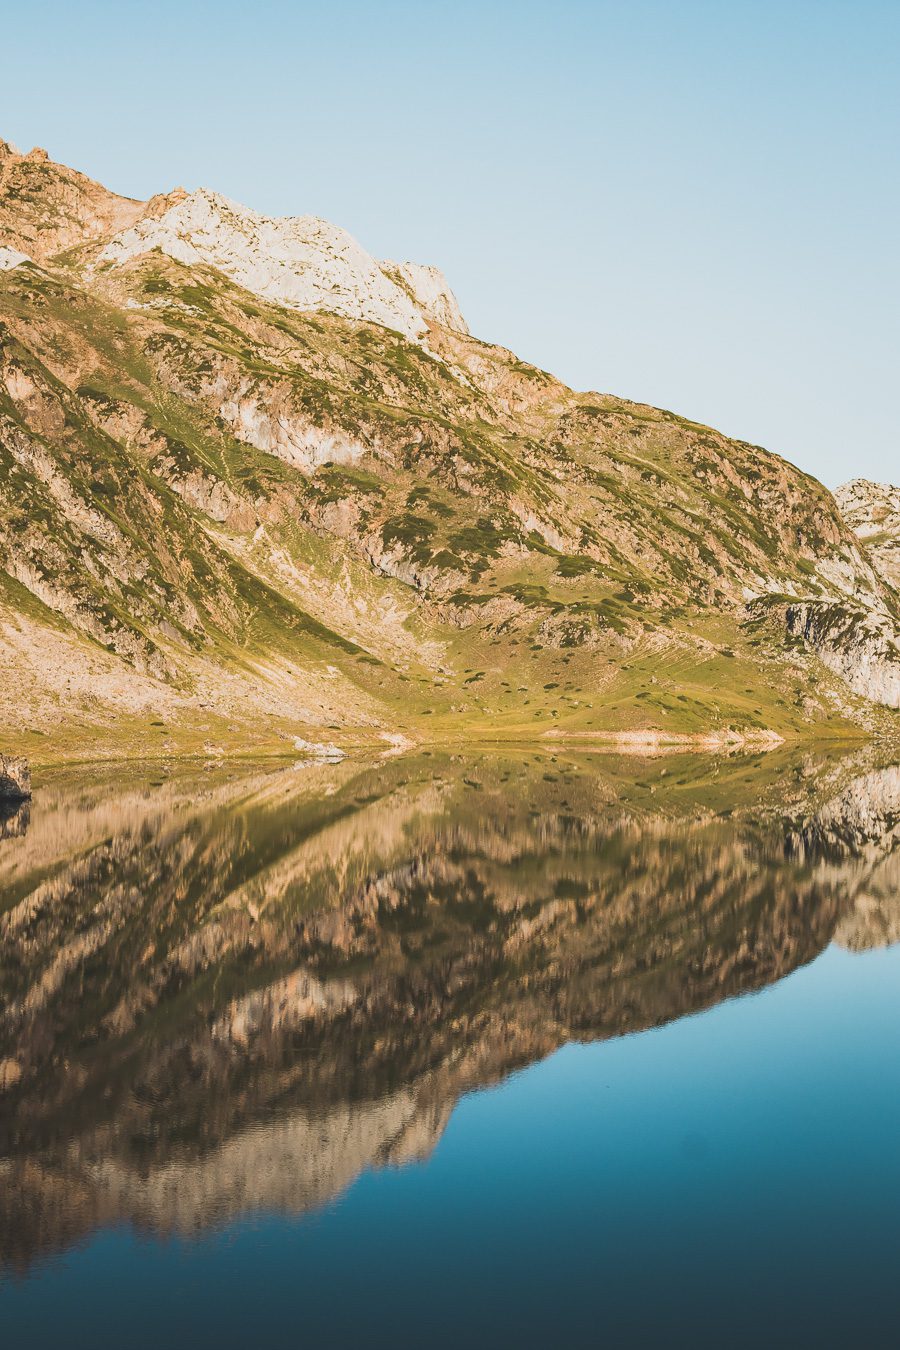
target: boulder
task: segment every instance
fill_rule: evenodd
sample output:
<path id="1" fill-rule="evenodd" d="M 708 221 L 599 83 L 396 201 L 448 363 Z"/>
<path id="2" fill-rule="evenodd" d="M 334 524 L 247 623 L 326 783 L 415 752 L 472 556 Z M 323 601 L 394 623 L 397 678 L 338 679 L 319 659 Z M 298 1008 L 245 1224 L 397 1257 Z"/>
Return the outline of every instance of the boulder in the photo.
<path id="1" fill-rule="evenodd" d="M 23 800 L 31 797 L 31 778 L 29 765 L 27 759 L 20 757 L 12 757 L 0 754 L 0 800 Z"/>

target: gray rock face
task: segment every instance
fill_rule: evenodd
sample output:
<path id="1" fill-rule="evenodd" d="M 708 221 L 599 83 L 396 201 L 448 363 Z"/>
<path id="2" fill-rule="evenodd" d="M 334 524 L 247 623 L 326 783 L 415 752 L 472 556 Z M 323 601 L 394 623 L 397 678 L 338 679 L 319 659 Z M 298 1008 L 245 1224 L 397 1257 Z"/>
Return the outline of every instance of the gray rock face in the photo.
<path id="1" fill-rule="evenodd" d="M 783 597 L 768 596 L 752 602 L 747 609 L 748 615 L 776 617 L 789 635 L 800 639 L 815 650 L 824 666 L 842 678 L 853 691 L 874 703 L 900 710 L 900 628 L 891 614 L 882 610 L 861 608 L 850 600 L 832 599 L 806 599 L 785 603 Z"/>
<path id="2" fill-rule="evenodd" d="M 31 797 L 31 778 L 29 765 L 26 759 L 19 757 L 10 757 L 0 754 L 0 800 L 21 800 Z"/>
<path id="3" fill-rule="evenodd" d="M 834 495 L 843 518 L 865 545 L 875 568 L 890 585 L 900 589 L 900 487 L 858 479 L 847 483 L 837 489 Z"/>
<path id="4" fill-rule="evenodd" d="M 897 628 L 889 616 L 875 612 L 858 611 L 840 602 L 807 602 L 787 605 L 785 612 L 785 622 L 788 633 L 799 636 L 816 649 L 823 664 L 842 677 L 854 691 L 874 702 L 892 708 L 900 708 L 900 651 Z"/>

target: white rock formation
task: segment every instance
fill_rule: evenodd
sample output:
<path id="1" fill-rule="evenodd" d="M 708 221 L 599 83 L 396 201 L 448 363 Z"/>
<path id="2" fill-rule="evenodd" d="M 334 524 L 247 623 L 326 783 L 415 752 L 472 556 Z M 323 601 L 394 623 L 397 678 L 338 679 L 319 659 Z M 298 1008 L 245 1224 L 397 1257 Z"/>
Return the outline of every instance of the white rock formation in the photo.
<path id="1" fill-rule="evenodd" d="M 856 610 L 843 601 L 801 601 L 785 605 L 785 625 L 789 634 L 799 636 L 816 650 L 824 665 L 840 676 L 856 692 L 873 702 L 900 710 L 900 631 L 890 615 L 874 610 Z"/>
<path id="2" fill-rule="evenodd" d="M 900 487 L 858 479 L 842 485 L 834 494 L 842 516 L 865 545 L 875 567 L 890 584 L 900 589 Z"/>
<path id="3" fill-rule="evenodd" d="M 205 188 L 187 195 L 159 215 L 149 215 L 115 237 L 101 250 L 96 263 L 117 265 L 155 249 L 187 265 L 205 264 L 217 268 L 244 288 L 269 301 L 304 311 L 326 311 L 350 318 L 374 322 L 397 331 L 413 341 L 425 336 L 429 320 L 466 330 L 455 300 L 439 270 L 410 264 L 380 264 L 346 231 L 314 216 L 268 218 Z"/>
<path id="4" fill-rule="evenodd" d="M 414 303 L 427 318 L 444 327 L 466 334 L 469 330 L 455 296 L 449 287 L 443 273 L 437 267 L 409 262 L 399 263 L 384 261 L 380 265 L 384 272 L 398 283 L 407 292 Z"/>
<path id="5" fill-rule="evenodd" d="M 11 247 L 0 245 L 0 271 L 6 270 L 10 270 L 23 264 L 32 261 L 27 254 L 21 252 Z"/>
<path id="6" fill-rule="evenodd" d="M 346 758 L 346 752 L 334 743 L 321 743 L 313 742 L 294 736 L 294 747 L 308 757 L 312 759 L 329 763 L 336 763 Z"/>

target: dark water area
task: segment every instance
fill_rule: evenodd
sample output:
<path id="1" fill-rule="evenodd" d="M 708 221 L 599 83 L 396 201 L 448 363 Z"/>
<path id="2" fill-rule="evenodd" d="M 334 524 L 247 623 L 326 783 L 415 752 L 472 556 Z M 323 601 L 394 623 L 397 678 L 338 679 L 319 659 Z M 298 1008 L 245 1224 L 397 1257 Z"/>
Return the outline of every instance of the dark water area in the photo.
<path id="1" fill-rule="evenodd" d="M 57 772 L 38 782 L 33 802 L 0 818 L 0 1340 L 11 1347 L 580 1346 L 893 1345 L 900 1246 L 900 813 L 900 768 L 864 752 L 729 757 L 420 756 L 335 765 Z"/>

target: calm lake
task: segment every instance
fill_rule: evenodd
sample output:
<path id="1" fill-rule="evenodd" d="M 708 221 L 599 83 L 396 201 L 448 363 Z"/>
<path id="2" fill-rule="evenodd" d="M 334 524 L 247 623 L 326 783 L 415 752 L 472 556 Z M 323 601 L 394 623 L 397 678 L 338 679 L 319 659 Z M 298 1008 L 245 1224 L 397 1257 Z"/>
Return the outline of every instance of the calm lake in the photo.
<path id="1" fill-rule="evenodd" d="M 421 755 L 327 765 L 66 770 L 39 776 L 33 802 L 0 818 L 0 1341 L 7 1347 L 160 1347 L 895 1346 L 900 1242 L 900 945 L 900 769 L 866 751 L 740 756 Z"/>

